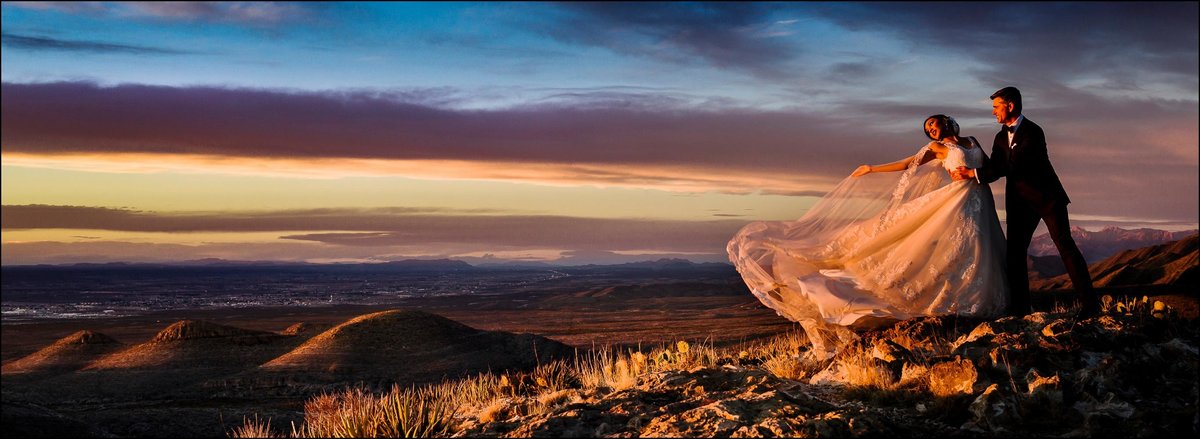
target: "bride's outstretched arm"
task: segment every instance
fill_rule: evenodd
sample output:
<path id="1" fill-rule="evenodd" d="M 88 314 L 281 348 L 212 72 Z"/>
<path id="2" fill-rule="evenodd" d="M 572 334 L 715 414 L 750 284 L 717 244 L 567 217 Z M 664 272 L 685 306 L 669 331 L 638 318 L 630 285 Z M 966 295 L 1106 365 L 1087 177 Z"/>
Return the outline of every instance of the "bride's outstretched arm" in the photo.
<path id="1" fill-rule="evenodd" d="M 923 150 L 917 154 L 891 163 L 876 165 L 860 165 L 850 176 L 857 177 L 875 172 L 893 172 L 906 170 L 915 160 L 919 165 L 927 161 L 927 155 L 931 152 Z"/>

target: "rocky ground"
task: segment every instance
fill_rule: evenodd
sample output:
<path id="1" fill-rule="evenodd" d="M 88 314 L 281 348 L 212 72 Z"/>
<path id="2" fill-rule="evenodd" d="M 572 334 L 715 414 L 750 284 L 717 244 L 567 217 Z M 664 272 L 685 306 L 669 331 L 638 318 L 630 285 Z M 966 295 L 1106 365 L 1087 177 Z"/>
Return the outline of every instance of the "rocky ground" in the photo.
<path id="1" fill-rule="evenodd" d="M 1192 436 L 1199 429 L 1197 321 L 1153 313 L 1151 304 L 1130 311 L 1079 321 L 1064 313 L 1039 312 L 1026 317 L 984 321 L 949 318 L 919 318 L 867 332 L 833 358 L 822 361 L 807 359 L 804 350 L 796 352 L 798 376 L 783 378 L 769 371 L 761 357 L 730 355 L 718 360 L 716 366 L 645 374 L 629 389 L 570 389 L 539 397 L 538 403 L 554 408 L 523 415 L 530 402 L 512 397 L 465 417 L 457 429 L 457 436 L 736 437 L 835 436 L 986 436 L 1131 437 Z"/>
<path id="2" fill-rule="evenodd" d="M 799 330 L 749 297 L 697 295 L 647 296 L 632 286 L 626 295 L 620 289 L 587 291 L 567 299 L 550 294 L 545 302 L 525 298 L 474 304 L 475 297 L 420 307 L 478 329 L 544 333 L 575 344 L 583 354 L 591 345 L 582 342 L 598 334 L 622 350 L 676 340 L 703 341 L 718 356 L 703 367 L 686 367 L 646 373 L 618 389 L 577 386 L 506 397 L 460 411 L 453 429 L 457 436 L 800 436 L 919 435 L 1015 437 L 1020 436 L 1156 436 L 1197 434 L 1198 326 L 1194 292 L 1109 303 L 1109 315 L 1077 322 L 1064 312 L 1040 312 L 1021 319 L 919 318 L 863 330 L 833 358 L 819 359 L 800 344 L 774 343 L 774 349 L 763 349 L 773 335 Z M 185 330 L 196 325 L 170 325 L 165 314 L 134 321 L 78 322 L 126 331 L 114 341 L 88 332 L 39 345 L 57 347 L 54 356 L 36 354 L 5 363 L 2 431 L 19 437 L 74 436 L 106 437 L 225 436 L 248 415 L 273 420 L 275 434 L 287 433 L 289 425 L 305 423 L 304 402 L 320 389 L 337 390 L 327 382 L 307 380 L 308 374 L 291 374 L 276 387 L 264 388 L 241 369 L 257 366 L 351 316 L 379 310 L 340 307 L 336 310 L 243 310 L 204 317 L 253 329 L 251 334 Z M 110 345 L 144 355 L 128 358 L 166 363 L 133 370 L 88 369 L 98 356 L 113 357 Z M 391 364 L 428 367 L 449 379 L 463 376 L 436 362 L 391 360 Z M 26 332 L 71 334 L 81 328 L 50 325 L 23 325 Z M 1058 309 L 1075 296 L 1046 297 L 1039 309 Z M 346 354 L 380 353 L 376 342 L 363 342 Z M 415 330 L 391 328 L 384 332 L 433 342 Z M 138 341 L 169 350 L 136 350 Z M 1175 308 L 1154 312 L 1158 298 Z M 5 325 L 6 350 L 14 327 Z M 317 322 L 307 331 L 295 321 Z M 362 384 L 352 373 L 342 381 Z M 214 335 L 193 340 L 186 336 Z"/>

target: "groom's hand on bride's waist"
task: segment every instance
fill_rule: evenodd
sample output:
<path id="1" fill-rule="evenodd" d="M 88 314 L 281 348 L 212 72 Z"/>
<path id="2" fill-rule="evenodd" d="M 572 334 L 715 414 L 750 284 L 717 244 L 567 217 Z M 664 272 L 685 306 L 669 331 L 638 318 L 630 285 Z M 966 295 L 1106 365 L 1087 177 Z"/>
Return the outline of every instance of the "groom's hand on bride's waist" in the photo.
<path id="1" fill-rule="evenodd" d="M 969 179 L 973 179 L 975 176 L 974 170 L 969 168 L 960 166 L 954 170 L 949 171 L 950 176 L 952 180 L 957 181 Z"/>

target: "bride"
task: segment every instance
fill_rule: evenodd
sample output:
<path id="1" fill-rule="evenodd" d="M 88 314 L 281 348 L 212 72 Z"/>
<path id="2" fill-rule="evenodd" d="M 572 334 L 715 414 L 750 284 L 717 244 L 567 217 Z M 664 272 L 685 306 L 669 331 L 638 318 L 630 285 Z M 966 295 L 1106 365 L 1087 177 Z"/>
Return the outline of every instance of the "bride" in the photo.
<path id="1" fill-rule="evenodd" d="M 784 317 L 802 324 L 816 348 L 831 350 L 823 338 L 847 336 L 844 327 L 874 319 L 904 319 L 915 316 L 953 314 L 986 318 L 1002 314 L 1006 307 L 1005 242 L 989 187 L 974 180 L 949 181 L 948 172 L 962 166 L 974 169 L 982 165 L 984 153 L 974 137 L 960 138 L 958 124 L 951 118 L 940 114 L 928 117 L 922 125 L 931 142 L 911 156 L 885 165 L 861 165 L 797 221 L 754 222 L 741 229 L 727 245 L 728 255 L 757 299 Z"/>

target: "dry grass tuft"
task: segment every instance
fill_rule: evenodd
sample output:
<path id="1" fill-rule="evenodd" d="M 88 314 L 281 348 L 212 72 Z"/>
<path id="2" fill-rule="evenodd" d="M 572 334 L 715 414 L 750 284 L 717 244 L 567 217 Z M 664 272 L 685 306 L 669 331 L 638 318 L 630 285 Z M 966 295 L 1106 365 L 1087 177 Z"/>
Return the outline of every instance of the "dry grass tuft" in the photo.
<path id="1" fill-rule="evenodd" d="M 810 377 L 817 371 L 824 367 L 824 362 L 815 360 L 806 355 L 809 347 L 809 342 L 805 333 L 801 330 L 794 330 L 772 338 L 763 343 L 755 344 L 738 353 L 737 357 L 740 362 L 752 364 L 761 361 L 762 368 L 774 375 L 781 378 L 796 380 L 802 380 Z"/>
<path id="2" fill-rule="evenodd" d="M 506 398 L 501 398 L 493 401 L 478 412 L 476 418 L 479 423 L 484 424 L 503 420 L 508 413 L 512 403 Z"/>
<path id="3" fill-rule="evenodd" d="M 537 405 L 535 412 L 542 413 L 552 411 L 562 406 L 579 400 L 578 391 L 573 389 L 566 389 L 544 393 L 536 397 Z"/>
<path id="4" fill-rule="evenodd" d="M 283 436 L 271 430 L 270 425 L 270 420 L 263 421 L 256 414 L 253 419 L 248 418 L 244 418 L 244 422 L 242 426 L 236 427 L 229 433 L 229 437 L 234 438 L 279 438 Z"/>

